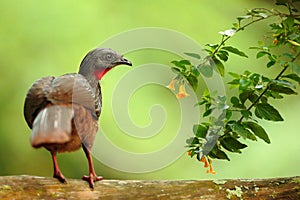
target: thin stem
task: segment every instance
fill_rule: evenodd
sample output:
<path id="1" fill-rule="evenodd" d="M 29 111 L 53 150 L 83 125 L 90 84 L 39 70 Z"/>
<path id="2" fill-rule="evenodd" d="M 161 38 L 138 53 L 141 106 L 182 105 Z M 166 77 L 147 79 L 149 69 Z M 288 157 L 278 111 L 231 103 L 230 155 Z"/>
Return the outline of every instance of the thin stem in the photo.
<path id="1" fill-rule="evenodd" d="M 276 14 L 272 14 L 274 15 L 268 15 L 268 16 L 264 18 L 264 17 L 259 18 L 250 22 L 249 23 L 244 25 L 245 26 L 239 27 L 236 31 L 236 33 L 244 29 L 254 23 L 261 21 L 270 17 L 276 16 Z M 220 43 L 216 49 L 212 52 L 211 57 L 214 57 L 215 55 L 225 43 L 228 40 L 233 36 L 228 36 L 224 37 L 224 34 Z"/>
<path id="2" fill-rule="evenodd" d="M 257 19 L 253 20 L 247 24 L 243 25 L 245 26 L 239 27 L 236 31 L 236 33 L 255 23 L 271 17 L 278 16 L 282 17 L 285 16 L 285 17 L 288 16 L 292 15 L 295 17 L 296 16 L 300 16 L 300 15 L 294 15 L 290 12 L 290 14 L 288 14 L 282 13 L 276 10 L 272 11 L 265 8 L 258 8 L 256 9 L 263 10 L 264 10 L 270 13 L 270 15 L 268 15 L 265 17 L 261 17 Z M 224 39 L 224 34 L 220 43 L 216 49 L 212 52 L 211 57 L 214 57 L 215 55 L 225 43 L 228 40 L 233 36 L 226 36 Z"/>

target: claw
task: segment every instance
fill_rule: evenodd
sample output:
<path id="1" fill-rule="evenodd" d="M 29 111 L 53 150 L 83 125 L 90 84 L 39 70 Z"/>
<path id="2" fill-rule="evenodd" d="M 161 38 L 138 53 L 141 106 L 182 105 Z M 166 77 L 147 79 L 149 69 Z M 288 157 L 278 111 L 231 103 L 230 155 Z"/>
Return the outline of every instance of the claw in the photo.
<path id="1" fill-rule="evenodd" d="M 53 178 L 59 179 L 58 180 L 62 183 L 66 183 L 66 180 L 62 173 L 60 171 L 58 172 L 54 172 Z"/>
<path id="2" fill-rule="evenodd" d="M 83 176 L 82 179 L 83 180 L 88 182 L 91 189 L 92 188 L 93 190 L 94 186 L 94 182 L 100 181 L 104 179 L 103 178 L 102 176 L 98 176 L 95 174 L 91 174 L 88 176 Z"/>

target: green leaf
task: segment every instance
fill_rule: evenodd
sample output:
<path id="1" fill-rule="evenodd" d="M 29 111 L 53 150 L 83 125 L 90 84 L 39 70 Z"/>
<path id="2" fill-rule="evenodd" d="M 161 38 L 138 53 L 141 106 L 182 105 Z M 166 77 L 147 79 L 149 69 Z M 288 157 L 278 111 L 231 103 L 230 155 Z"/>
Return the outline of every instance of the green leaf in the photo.
<path id="1" fill-rule="evenodd" d="M 181 71 L 177 68 L 175 67 L 171 67 L 171 69 L 174 73 L 179 74 L 180 74 Z"/>
<path id="2" fill-rule="evenodd" d="M 243 72 L 243 75 L 248 77 L 251 73 L 250 71 L 246 70 Z"/>
<path id="3" fill-rule="evenodd" d="M 265 130 L 258 124 L 254 122 L 246 121 L 248 122 L 243 122 L 243 124 L 247 126 L 256 136 L 263 140 L 267 143 L 270 144 L 271 142 Z"/>
<path id="4" fill-rule="evenodd" d="M 188 60 L 181 60 L 178 62 L 182 65 L 191 65 L 190 61 Z"/>
<path id="5" fill-rule="evenodd" d="M 221 60 L 225 62 L 228 60 L 228 53 L 225 51 L 219 51 L 217 54 L 217 55 L 220 59 Z"/>
<path id="6" fill-rule="evenodd" d="M 240 89 L 242 89 L 243 90 L 248 88 L 248 87 L 251 83 L 251 81 L 249 79 L 243 78 L 239 80 L 240 85 Z"/>
<path id="7" fill-rule="evenodd" d="M 197 137 L 191 137 L 187 139 L 186 142 L 189 146 L 197 146 L 199 143 L 200 145 L 199 140 Z"/>
<path id="8" fill-rule="evenodd" d="M 186 77 L 189 83 L 192 87 L 195 92 L 198 86 L 198 80 L 194 75 L 190 74 L 190 75 Z"/>
<path id="9" fill-rule="evenodd" d="M 249 100 L 249 98 L 253 93 L 255 91 L 251 90 L 244 90 L 243 92 L 239 94 L 239 98 L 242 104 L 244 104 L 245 103 L 248 98 Z"/>
<path id="10" fill-rule="evenodd" d="M 234 122 L 230 124 L 230 126 L 232 130 L 232 131 L 241 136 L 245 139 L 249 137 L 247 136 L 253 134 L 242 125 L 236 122 Z"/>
<path id="11" fill-rule="evenodd" d="M 193 131 L 196 137 L 205 138 L 208 130 L 208 127 L 204 126 L 200 124 L 197 124 L 193 126 Z"/>
<path id="12" fill-rule="evenodd" d="M 197 77 L 201 74 L 200 73 L 198 69 L 195 67 L 193 65 L 191 71 L 194 76 Z"/>
<path id="13" fill-rule="evenodd" d="M 275 55 L 271 55 L 271 53 L 268 57 L 270 61 L 276 61 L 277 60 L 277 56 Z"/>
<path id="14" fill-rule="evenodd" d="M 239 50 L 238 49 L 231 46 L 227 46 L 220 48 L 226 50 L 227 50 L 227 51 L 240 56 L 248 58 L 248 56 L 243 52 Z"/>
<path id="15" fill-rule="evenodd" d="M 214 109 L 215 108 L 210 108 L 212 109 L 208 109 L 203 113 L 203 117 L 205 117 L 211 114 Z"/>
<path id="16" fill-rule="evenodd" d="M 283 53 L 282 56 L 285 57 L 289 58 L 290 59 L 294 59 L 295 57 L 295 55 L 288 53 Z"/>
<path id="17" fill-rule="evenodd" d="M 262 50 L 262 48 L 260 47 L 249 47 L 249 49 Z"/>
<path id="18" fill-rule="evenodd" d="M 295 91 L 288 87 L 283 86 L 275 84 L 270 84 L 269 87 L 270 90 L 276 92 L 284 94 L 289 94 L 287 95 L 292 94 L 297 94 Z"/>
<path id="19" fill-rule="evenodd" d="M 257 139 L 255 135 L 253 133 L 249 132 L 247 136 L 248 139 L 255 141 L 257 141 Z"/>
<path id="20" fill-rule="evenodd" d="M 226 137 L 221 140 L 220 141 L 221 145 L 227 150 L 231 152 L 236 152 L 241 153 L 240 149 L 243 149 L 247 147 L 247 145 L 240 142 L 236 139 L 232 137 L 228 136 L 230 137 Z"/>
<path id="21" fill-rule="evenodd" d="M 274 65 L 277 64 L 275 63 L 277 62 L 272 60 L 267 63 L 267 68 L 269 68 Z"/>
<path id="22" fill-rule="evenodd" d="M 257 103 L 255 110 L 255 114 L 258 118 L 263 119 L 269 120 L 272 121 L 283 121 L 283 119 L 279 113 L 274 107 L 267 103 L 259 103 L 258 105 Z"/>
<path id="23" fill-rule="evenodd" d="M 265 44 L 264 41 L 258 41 L 258 46 L 263 47 L 264 47 Z"/>
<path id="24" fill-rule="evenodd" d="M 267 83 L 271 81 L 272 80 L 264 76 L 261 76 L 263 82 L 267 82 Z"/>
<path id="25" fill-rule="evenodd" d="M 240 78 L 240 75 L 236 73 L 230 72 L 228 72 L 228 74 L 235 78 Z"/>
<path id="26" fill-rule="evenodd" d="M 237 23 L 233 23 L 233 27 L 234 29 L 238 29 L 239 28 L 239 24 Z"/>
<path id="27" fill-rule="evenodd" d="M 199 70 L 202 75 L 208 78 L 211 77 L 212 77 L 213 73 L 213 70 L 211 66 L 207 65 L 203 65 L 199 67 Z"/>
<path id="28" fill-rule="evenodd" d="M 295 40 L 299 38 L 300 36 L 300 35 L 295 33 L 290 35 L 287 37 L 291 40 Z"/>
<path id="29" fill-rule="evenodd" d="M 277 92 L 272 91 L 268 91 L 267 93 L 266 91 L 266 96 L 267 94 L 275 99 L 281 99 L 284 97 Z"/>
<path id="30" fill-rule="evenodd" d="M 296 74 L 287 74 L 289 75 L 284 75 L 281 77 L 288 78 L 295 81 L 300 82 L 300 77 Z"/>
<path id="31" fill-rule="evenodd" d="M 250 115 L 251 117 L 252 113 L 250 111 L 246 110 L 241 110 L 241 112 L 242 116 L 246 118 L 247 120 L 249 117 Z"/>
<path id="32" fill-rule="evenodd" d="M 225 159 L 229 161 L 230 161 L 230 160 L 226 153 L 218 148 L 216 145 L 209 154 L 209 156 L 211 156 L 213 158 L 221 159 Z"/>
<path id="33" fill-rule="evenodd" d="M 233 96 L 233 98 L 232 96 L 230 100 L 233 105 L 238 105 L 239 103 L 239 99 L 237 97 Z"/>
<path id="34" fill-rule="evenodd" d="M 228 109 L 226 111 L 226 120 L 229 120 L 230 119 L 232 115 L 232 111 Z"/>
<path id="35" fill-rule="evenodd" d="M 251 84 L 256 85 L 257 85 L 260 79 L 261 75 L 257 73 L 252 73 L 249 77 L 249 78 L 253 83 Z"/>
<path id="36" fill-rule="evenodd" d="M 259 51 L 256 56 L 257 59 L 262 57 L 266 55 L 272 55 L 268 52 L 264 51 Z"/>
<path id="37" fill-rule="evenodd" d="M 197 59 L 201 59 L 201 56 L 199 54 L 195 53 L 191 53 L 185 52 L 184 54 Z"/>
<path id="38" fill-rule="evenodd" d="M 262 96 L 260 99 L 261 103 L 268 103 L 268 98 L 266 96 Z"/>
<path id="39" fill-rule="evenodd" d="M 253 103 L 257 100 L 258 96 L 257 94 L 253 93 L 252 94 L 248 96 L 248 98 L 251 102 L 252 103 Z"/>
<path id="40" fill-rule="evenodd" d="M 241 79 L 233 79 L 233 80 L 227 83 L 227 84 L 234 85 L 239 85 L 239 80 Z"/>
<path id="41" fill-rule="evenodd" d="M 290 62 L 288 63 L 291 68 L 294 73 L 295 71 L 295 73 L 300 75 L 300 66 L 292 62 Z"/>
<path id="42" fill-rule="evenodd" d="M 285 80 L 274 80 L 272 81 L 278 84 L 292 88 L 294 88 L 295 90 L 296 86 L 294 84 L 289 81 Z"/>
<path id="43" fill-rule="evenodd" d="M 214 62 L 217 67 L 218 71 L 222 77 L 223 75 L 224 77 L 225 69 L 225 68 L 221 61 L 219 60 L 215 57 L 212 58 Z"/>
<path id="44" fill-rule="evenodd" d="M 183 64 L 179 61 L 174 61 L 170 62 L 173 64 L 178 68 L 179 68 L 180 71 L 185 71 L 186 69 L 185 65 Z"/>
<path id="45" fill-rule="evenodd" d="M 201 101 L 199 101 L 199 102 L 195 104 L 195 106 L 199 106 L 204 104 L 208 102 L 205 100 Z"/>
<path id="46" fill-rule="evenodd" d="M 178 67 L 184 69 L 182 70 L 186 70 L 185 64 L 186 65 L 191 65 L 190 61 L 186 60 L 179 60 L 181 61 L 173 60 L 175 61 L 171 61 L 171 63 Z"/>
<path id="47" fill-rule="evenodd" d="M 220 44 L 207 44 L 204 46 L 208 46 L 212 49 L 215 50 L 219 45 Z"/>
<path id="48" fill-rule="evenodd" d="M 287 26 L 289 27 L 293 27 L 294 25 L 294 17 L 290 16 L 288 16 L 285 21 L 284 21 Z"/>

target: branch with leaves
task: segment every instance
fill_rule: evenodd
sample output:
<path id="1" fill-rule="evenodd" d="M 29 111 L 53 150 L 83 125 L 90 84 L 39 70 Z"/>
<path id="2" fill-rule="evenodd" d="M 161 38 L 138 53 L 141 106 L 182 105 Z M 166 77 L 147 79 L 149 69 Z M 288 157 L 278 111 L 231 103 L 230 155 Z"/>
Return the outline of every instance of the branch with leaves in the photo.
<path id="1" fill-rule="evenodd" d="M 175 85 L 179 83 L 179 92 L 176 98 L 183 98 L 188 96 L 184 88 L 186 84 L 190 84 L 196 93 L 199 78 L 203 76 L 207 78 L 211 77 L 216 70 L 223 77 L 225 73 L 224 63 L 228 60 L 230 54 L 235 54 L 245 58 L 249 58 L 246 54 L 235 47 L 229 46 L 225 44 L 235 35 L 239 32 L 245 31 L 248 26 L 253 25 L 268 18 L 272 18 L 274 22 L 270 24 L 270 33 L 265 41 L 258 41 L 258 46 L 249 48 L 257 50 L 256 59 L 267 57 L 266 68 L 276 67 L 278 74 L 275 78 L 268 77 L 264 74 L 257 73 L 246 70 L 241 75 L 230 71 L 229 73 L 234 79 L 228 83 L 231 89 L 236 89 L 238 94 L 231 97 L 219 96 L 208 91 L 203 92 L 201 100 L 197 105 L 205 107 L 203 115 L 207 120 L 199 124 L 195 124 L 193 130 L 194 136 L 187 139 L 188 155 L 192 157 L 196 156 L 199 161 L 204 162 L 204 167 L 209 167 L 207 173 L 215 173 L 212 167 L 212 159 L 223 159 L 230 160 L 227 154 L 228 152 L 239 153 L 248 146 L 240 141 L 243 139 L 248 139 L 256 142 L 258 137 L 267 143 L 271 142 L 269 137 L 264 128 L 260 125 L 258 120 L 279 121 L 284 121 L 280 113 L 271 103 L 271 99 L 283 100 L 284 95 L 297 95 L 295 89 L 297 84 L 300 84 L 300 67 L 299 63 L 300 51 L 300 17 L 299 12 L 292 3 L 300 0 L 276 0 L 276 6 L 286 6 L 288 13 L 282 12 L 275 9 L 258 8 L 247 10 L 244 16 L 238 16 L 232 28 L 221 32 L 221 41 L 217 44 L 207 44 L 205 50 L 209 54 L 203 59 L 198 53 L 184 53 L 199 60 L 198 64 L 194 65 L 188 60 L 171 61 L 175 66 L 171 68 L 177 75 L 172 81 L 168 87 L 175 91 Z M 219 114 L 217 117 L 212 113 L 217 110 Z"/>

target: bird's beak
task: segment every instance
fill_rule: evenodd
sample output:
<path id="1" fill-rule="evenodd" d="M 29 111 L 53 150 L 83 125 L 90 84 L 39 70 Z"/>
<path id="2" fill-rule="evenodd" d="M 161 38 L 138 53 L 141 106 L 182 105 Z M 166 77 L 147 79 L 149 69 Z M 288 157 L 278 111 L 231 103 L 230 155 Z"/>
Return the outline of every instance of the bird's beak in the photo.
<path id="1" fill-rule="evenodd" d="M 117 65 L 123 65 L 121 64 L 132 66 L 132 63 L 130 61 L 123 57 L 120 57 L 119 60 L 118 60 L 115 62 L 114 63 L 115 67 Z"/>

